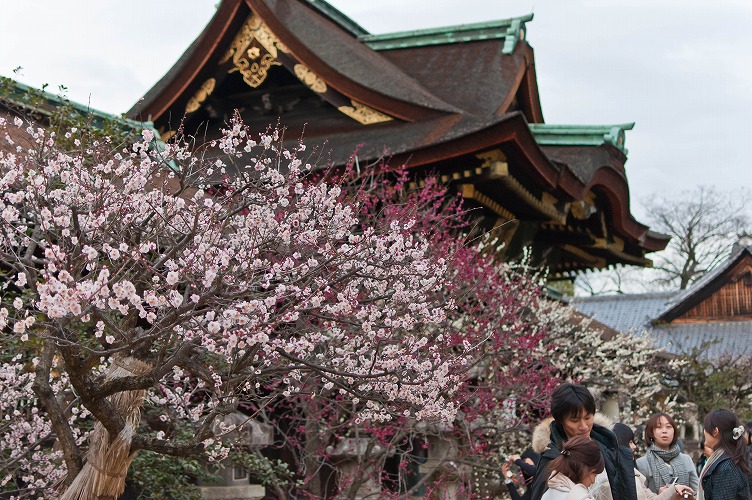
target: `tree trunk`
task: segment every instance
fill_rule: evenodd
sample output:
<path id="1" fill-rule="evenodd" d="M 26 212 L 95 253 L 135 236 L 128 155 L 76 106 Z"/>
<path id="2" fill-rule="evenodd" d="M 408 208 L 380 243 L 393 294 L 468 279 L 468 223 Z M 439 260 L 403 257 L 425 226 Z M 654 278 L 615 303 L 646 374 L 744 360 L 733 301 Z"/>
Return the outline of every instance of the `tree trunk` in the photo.
<path id="1" fill-rule="evenodd" d="M 90 446 L 87 456 L 87 462 L 62 496 L 60 500 L 115 500 L 125 490 L 125 480 L 128 468 L 135 455 L 130 452 L 132 438 L 136 431 L 140 420 L 140 410 L 144 400 L 145 390 L 126 391 L 112 395 L 108 398 L 115 408 L 122 414 L 126 424 L 120 434 L 112 438 L 101 423 L 97 422 L 90 438 Z M 115 359 L 105 375 L 106 380 L 146 374 L 152 367 L 132 357 Z"/>
<path id="2" fill-rule="evenodd" d="M 314 498 L 324 498 L 325 493 L 320 474 L 321 460 L 320 456 L 323 443 L 320 437 L 320 425 L 317 419 L 320 414 L 320 405 L 313 397 L 309 404 L 313 407 L 311 414 L 316 417 L 306 419 L 305 430 L 305 440 L 303 461 L 307 478 L 304 488 Z"/>

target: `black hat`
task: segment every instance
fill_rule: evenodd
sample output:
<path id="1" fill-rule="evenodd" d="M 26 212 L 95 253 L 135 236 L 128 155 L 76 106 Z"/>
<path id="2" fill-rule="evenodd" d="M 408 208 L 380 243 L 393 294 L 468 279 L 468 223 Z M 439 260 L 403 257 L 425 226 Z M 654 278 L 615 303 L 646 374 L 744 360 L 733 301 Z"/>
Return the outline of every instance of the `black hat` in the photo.
<path id="1" fill-rule="evenodd" d="M 632 429 L 628 426 L 622 423 L 616 423 L 613 427 L 613 431 L 616 436 L 619 445 L 628 447 L 630 442 L 634 440 L 634 433 Z"/>

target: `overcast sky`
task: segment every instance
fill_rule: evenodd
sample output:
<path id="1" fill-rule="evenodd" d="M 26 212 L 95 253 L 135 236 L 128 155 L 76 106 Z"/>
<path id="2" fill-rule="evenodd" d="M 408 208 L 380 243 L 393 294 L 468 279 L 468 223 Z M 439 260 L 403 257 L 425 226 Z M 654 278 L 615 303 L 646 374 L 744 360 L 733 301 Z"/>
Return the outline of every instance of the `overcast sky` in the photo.
<path id="1" fill-rule="evenodd" d="M 676 192 L 702 184 L 728 189 L 752 184 L 748 155 L 752 134 L 752 2 L 748 0 L 607 0 L 329 0 L 370 32 L 377 33 L 501 19 L 533 12 L 536 18 L 528 25 L 527 41 L 534 47 L 539 88 L 546 122 L 558 124 L 612 124 L 636 121 L 635 129 L 627 134 L 629 158 L 627 165 L 634 214 L 641 217 L 639 202 L 657 191 Z M 51 90 L 65 84 L 69 98 L 115 114 L 127 111 L 172 65 L 204 27 L 215 10 L 217 0 L 126 0 L 0 0 L 0 74 L 13 77 L 13 68 L 22 67 L 16 78 L 34 87 L 49 83 Z"/>

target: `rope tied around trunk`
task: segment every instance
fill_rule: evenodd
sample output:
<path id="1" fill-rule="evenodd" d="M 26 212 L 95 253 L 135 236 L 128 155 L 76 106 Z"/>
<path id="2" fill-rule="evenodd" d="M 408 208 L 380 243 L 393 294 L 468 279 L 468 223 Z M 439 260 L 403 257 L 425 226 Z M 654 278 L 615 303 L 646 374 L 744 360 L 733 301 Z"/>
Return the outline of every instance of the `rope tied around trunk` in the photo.
<path id="1" fill-rule="evenodd" d="M 124 478 L 127 476 L 127 472 L 125 473 L 112 473 L 114 472 L 104 470 L 104 469 L 93 462 L 87 462 L 87 464 L 88 464 L 101 474 L 102 474 L 109 477 L 120 478 Z"/>

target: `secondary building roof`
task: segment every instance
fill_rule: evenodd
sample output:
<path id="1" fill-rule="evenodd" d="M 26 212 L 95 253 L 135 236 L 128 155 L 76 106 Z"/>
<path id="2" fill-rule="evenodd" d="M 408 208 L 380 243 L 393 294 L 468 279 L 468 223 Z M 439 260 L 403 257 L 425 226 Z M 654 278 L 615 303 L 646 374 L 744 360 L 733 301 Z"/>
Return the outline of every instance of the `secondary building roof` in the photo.
<path id="1" fill-rule="evenodd" d="M 717 357 L 724 355 L 739 356 L 752 356 L 752 246 L 745 242 L 736 246 L 727 260 L 685 290 L 676 292 L 641 294 L 629 294 L 573 298 L 569 299 L 578 311 L 620 332 L 638 335 L 650 335 L 659 347 L 673 353 L 686 353 L 699 348 L 708 356 Z"/>

